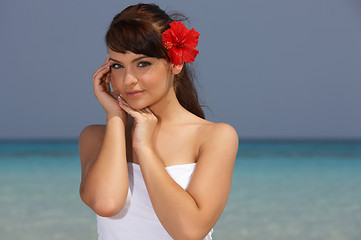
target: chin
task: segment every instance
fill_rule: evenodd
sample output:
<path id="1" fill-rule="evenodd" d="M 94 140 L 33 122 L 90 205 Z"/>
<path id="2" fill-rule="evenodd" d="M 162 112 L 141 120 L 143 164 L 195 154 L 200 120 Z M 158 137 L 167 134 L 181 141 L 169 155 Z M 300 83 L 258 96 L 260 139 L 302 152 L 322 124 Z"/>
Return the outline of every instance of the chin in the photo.
<path id="1" fill-rule="evenodd" d="M 139 102 L 136 102 L 132 103 L 128 103 L 130 107 L 136 110 L 139 110 L 145 108 L 149 106 L 149 104 L 147 104 Z"/>

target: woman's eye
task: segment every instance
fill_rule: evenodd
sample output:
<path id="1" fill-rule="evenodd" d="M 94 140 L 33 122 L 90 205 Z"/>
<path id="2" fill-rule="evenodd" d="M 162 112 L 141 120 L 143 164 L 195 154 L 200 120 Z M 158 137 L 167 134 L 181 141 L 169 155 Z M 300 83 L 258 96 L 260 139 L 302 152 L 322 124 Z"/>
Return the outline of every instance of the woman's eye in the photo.
<path id="1" fill-rule="evenodd" d="M 120 69 L 122 66 L 120 64 L 116 64 L 116 63 L 110 66 L 110 67 L 114 69 Z"/>
<path id="2" fill-rule="evenodd" d="M 141 67 L 145 67 L 151 65 L 151 63 L 147 62 L 140 62 L 139 65 Z"/>

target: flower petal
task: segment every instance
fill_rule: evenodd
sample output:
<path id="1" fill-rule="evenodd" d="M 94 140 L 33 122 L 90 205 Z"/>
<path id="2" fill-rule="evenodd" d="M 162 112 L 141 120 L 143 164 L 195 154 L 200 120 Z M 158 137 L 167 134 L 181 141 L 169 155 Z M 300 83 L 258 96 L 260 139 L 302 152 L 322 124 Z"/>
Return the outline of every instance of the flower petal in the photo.
<path id="1" fill-rule="evenodd" d="M 185 26 L 181 21 L 174 21 L 169 24 L 170 28 L 163 32 L 162 37 L 163 44 L 165 48 L 167 48 L 168 55 L 171 59 L 171 61 L 176 65 L 180 65 L 183 61 L 189 63 L 194 61 L 199 51 L 195 49 L 198 44 L 200 34 L 192 28 L 193 29 L 189 30 Z"/>
<path id="2" fill-rule="evenodd" d="M 184 62 L 189 63 L 194 61 L 196 57 L 199 52 L 199 51 L 192 46 L 190 45 L 184 45 L 182 46 L 182 50 L 183 58 Z"/>
<path id="3" fill-rule="evenodd" d="M 172 38 L 172 36 L 171 29 L 167 29 L 169 30 L 164 31 L 162 35 L 162 39 L 165 47 L 168 49 L 169 49 L 173 46 L 173 42 L 174 42 Z"/>
<path id="4" fill-rule="evenodd" d="M 182 49 L 174 47 L 172 48 L 168 51 L 168 52 L 172 61 L 175 65 L 180 65 L 182 61 L 182 57 L 183 53 L 182 54 Z"/>
<path id="5" fill-rule="evenodd" d="M 198 44 L 200 34 L 197 32 L 192 28 L 192 29 L 187 31 L 187 32 L 184 36 L 184 38 L 182 42 L 184 44 L 188 44 L 194 47 L 196 47 Z"/>
<path id="6" fill-rule="evenodd" d="M 184 37 L 188 30 L 187 29 L 184 24 L 180 21 L 175 21 L 170 23 L 170 26 L 175 37 L 176 38 L 172 40 L 175 40 L 178 44 L 182 44 L 181 43 L 184 38 Z"/>

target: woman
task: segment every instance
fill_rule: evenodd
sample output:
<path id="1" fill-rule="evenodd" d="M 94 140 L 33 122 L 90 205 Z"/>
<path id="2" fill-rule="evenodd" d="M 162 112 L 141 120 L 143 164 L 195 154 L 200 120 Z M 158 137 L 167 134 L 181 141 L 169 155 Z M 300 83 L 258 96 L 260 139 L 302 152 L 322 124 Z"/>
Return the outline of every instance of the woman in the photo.
<path id="1" fill-rule="evenodd" d="M 94 94 L 106 112 L 106 125 L 91 125 L 84 128 L 79 137 L 79 146 L 82 174 L 80 189 L 81 200 L 97 214 L 98 239 L 211 239 L 211 233 L 226 204 L 231 185 L 232 174 L 238 146 L 238 136 L 232 127 L 224 123 L 214 123 L 204 119 L 204 114 L 198 102 L 197 94 L 187 65 L 194 60 L 199 51 L 195 49 L 200 34 L 193 29 L 187 30 L 181 21 L 175 21 L 155 4 L 138 4 L 127 8 L 115 16 L 106 34 L 106 42 L 108 49 L 108 55 L 104 63 L 93 75 Z"/>

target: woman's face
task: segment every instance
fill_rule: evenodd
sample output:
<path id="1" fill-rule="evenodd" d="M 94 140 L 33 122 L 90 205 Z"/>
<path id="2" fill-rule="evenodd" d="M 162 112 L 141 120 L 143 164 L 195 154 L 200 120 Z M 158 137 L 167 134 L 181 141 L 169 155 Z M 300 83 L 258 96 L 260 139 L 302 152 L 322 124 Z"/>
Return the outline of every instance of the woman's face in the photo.
<path id="1" fill-rule="evenodd" d="M 164 98 L 170 90 L 173 90 L 173 78 L 172 65 L 164 59 L 159 59 L 154 57 L 150 57 L 140 54 L 135 54 L 132 52 L 121 53 L 115 52 L 108 48 L 109 58 L 110 58 L 111 78 L 111 84 L 114 91 L 118 91 L 131 107 L 135 109 L 141 109 L 152 105 L 158 102 Z"/>

